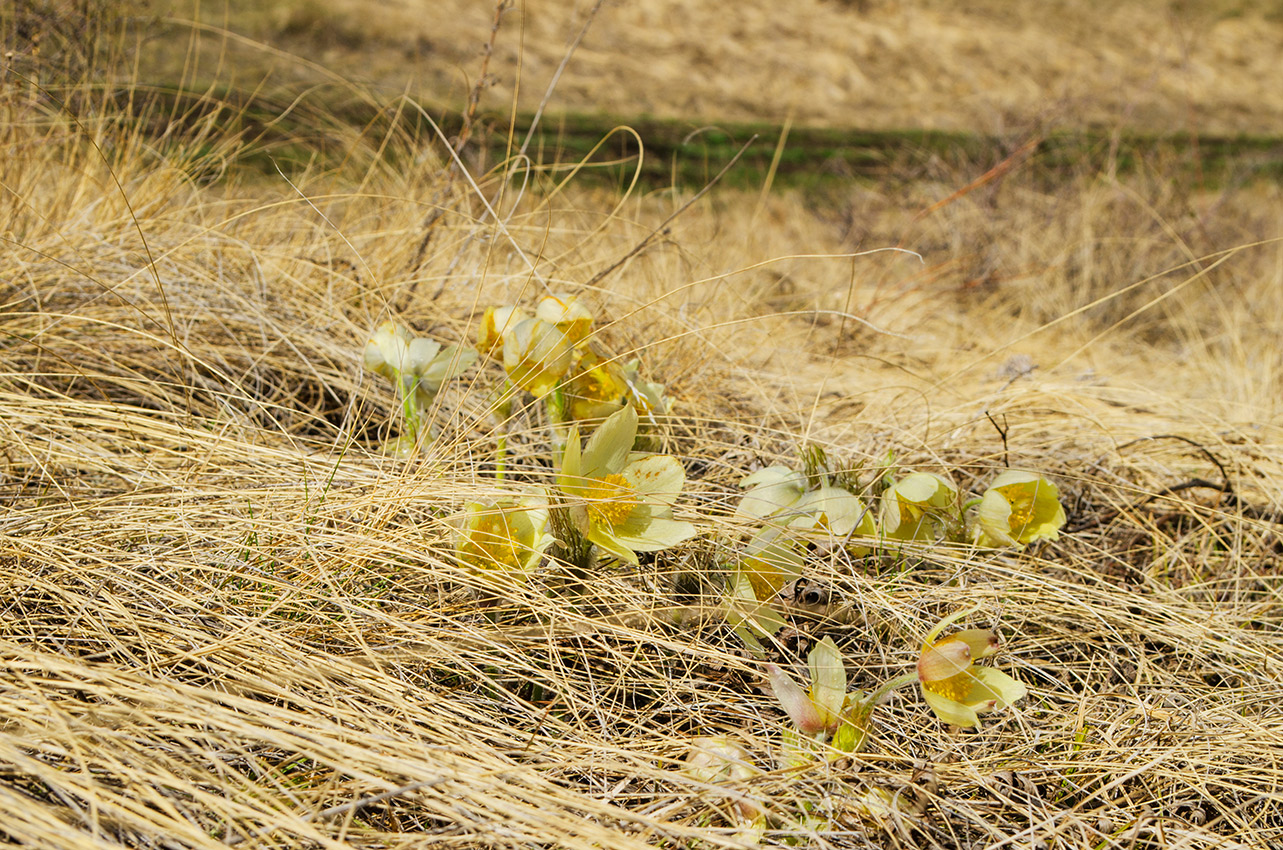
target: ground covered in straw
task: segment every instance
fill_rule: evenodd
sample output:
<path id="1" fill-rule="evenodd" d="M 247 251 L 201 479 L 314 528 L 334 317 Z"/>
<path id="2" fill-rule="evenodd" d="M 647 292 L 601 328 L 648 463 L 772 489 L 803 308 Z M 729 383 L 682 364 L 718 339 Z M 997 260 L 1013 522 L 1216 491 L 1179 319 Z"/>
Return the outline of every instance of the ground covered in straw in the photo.
<path id="1" fill-rule="evenodd" d="M 247 152 L 212 126 L 182 138 L 155 135 L 83 89 L 72 115 L 29 85 L 7 77 L 0 101 L 0 434 L 0 841 L 39 847 L 713 847 L 761 844 L 816 847 L 1259 848 L 1283 844 L 1283 589 L 1278 578 L 1283 520 L 1283 262 L 1280 188 L 1266 183 L 1189 191 L 1154 173 L 1015 173 L 940 204 L 993 163 L 973 163 L 858 186 L 823 200 L 784 193 L 617 193 L 588 186 L 450 177 L 450 163 L 406 136 L 351 133 L 345 160 L 263 178 L 228 168 Z M 629 566 L 605 561 L 585 578 L 549 559 L 524 583 L 466 570 L 452 548 L 465 503 L 549 482 L 548 433 L 535 404 L 515 411 L 504 481 L 494 475 L 498 433 L 488 413 L 499 366 L 478 364 L 444 389 L 433 409 L 440 436 L 408 460 L 380 450 L 400 425 L 391 387 L 361 366 L 362 349 L 379 323 L 391 316 L 443 342 L 471 340 L 485 306 L 533 302 L 549 292 L 574 292 L 597 316 L 596 344 L 623 359 L 638 356 L 675 402 L 652 436 L 688 474 L 675 516 L 699 527 L 698 537 Z M 819 597 L 779 600 L 789 626 L 766 651 L 801 680 L 811 646 L 832 637 L 859 691 L 913 670 L 925 636 L 942 617 L 974 607 L 960 626 L 996 629 L 1005 644 L 994 664 L 1029 687 L 1029 696 L 970 731 L 943 726 L 912 687 L 879 705 L 863 753 L 793 768 L 780 763 L 786 716 L 755 659 L 716 612 L 724 583 L 753 529 L 735 515 L 743 475 L 773 463 L 795 465 L 809 444 L 871 488 L 880 462 L 945 474 L 974 494 L 1002 467 L 1032 468 L 1057 482 L 1070 519 L 1057 541 L 1019 551 L 878 544 L 869 555 L 813 551 L 804 575 Z M 759 771 L 729 789 L 682 770 L 692 740 L 712 734 L 738 741 Z M 744 833 L 735 800 L 767 813 L 761 835 Z"/>

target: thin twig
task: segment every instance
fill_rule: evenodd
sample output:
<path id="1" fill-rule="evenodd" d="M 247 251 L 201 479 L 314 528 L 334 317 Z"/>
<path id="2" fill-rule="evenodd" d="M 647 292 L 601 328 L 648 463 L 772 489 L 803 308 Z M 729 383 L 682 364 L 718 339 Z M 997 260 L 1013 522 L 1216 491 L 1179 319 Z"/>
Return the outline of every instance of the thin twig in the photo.
<path id="1" fill-rule="evenodd" d="M 669 234 L 668 225 L 701 198 L 724 177 L 759 137 L 755 133 L 708 183 L 679 208 L 671 214 L 634 247 L 615 262 L 596 274 L 585 284 L 585 288 L 591 288 L 643 250 L 658 236 Z"/>

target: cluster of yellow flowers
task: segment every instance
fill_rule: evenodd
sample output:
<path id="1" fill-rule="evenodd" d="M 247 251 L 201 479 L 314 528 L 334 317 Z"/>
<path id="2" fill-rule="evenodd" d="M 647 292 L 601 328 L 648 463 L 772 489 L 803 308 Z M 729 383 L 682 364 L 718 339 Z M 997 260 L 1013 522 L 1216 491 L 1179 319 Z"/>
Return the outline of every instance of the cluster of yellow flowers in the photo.
<path id="1" fill-rule="evenodd" d="M 1056 540 L 1067 518 L 1056 485 L 1038 473 L 1010 469 L 1000 473 L 978 500 L 963 504 L 957 485 L 945 475 L 929 472 L 907 472 L 887 482 L 875 506 L 866 504 L 848 489 L 831 482 L 827 474 L 806 473 L 783 466 L 770 466 L 744 477 L 740 486 L 747 489 L 737 509 L 738 518 L 768 521 L 765 536 L 799 538 L 841 547 L 854 554 L 868 554 L 875 539 L 934 542 L 968 540 L 984 547 L 1018 547 L 1044 540 Z"/>
<path id="2" fill-rule="evenodd" d="M 525 581 L 548 560 L 550 551 L 587 553 L 585 569 L 596 556 L 637 564 L 639 553 L 669 549 L 697 535 L 696 525 L 674 517 L 673 508 L 685 485 L 685 469 L 675 456 L 637 451 L 639 424 L 670 410 L 663 386 L 642 379 L 638 361 L 623 365 L 593 347 L 593 314 L 573 296 L 549 295 L 531 313 L 517 306 L 491 307 L 482 316 L 475 349 L 441 345 L 390 322 L 380 327 L 364 350 L 364 365 L 394 383 L 406 426 L 390 448 L 402 455 L 415 450 L 431 432 L 424 418 L 445 381 L 458 376 L 480 356 L 503 366 L 500 408 L 506 420 L 514 395 L 526 391 L 542 402 L 552 429 L 553 479 L 545 484 L 513 482 L 510 496 L 465 505 L 456 524 L 455 556 L 471 572 L 505 582 Z M 1067 518 L 1056 485 L 1037 473 L 1009 469 L 998 474 L 980 496 L 966 501 L 956 483 L 942 473 L 882 470 L 871 487 L 857 487 L 848 474 L 832 474 L 822 451 L 810 451 L 804 470 L 772 465 L 744 477 L 736 518 L 755 527 L 736 558 L 722 605 L 729 623 L 755 657 L 766 660 L 760 638 L 777 633 L 785 621 L 775 606 L 782 586 L 801 576 L 807 552 L 839 549 L 856 556 L 914 542 L 954 542 L 986 547 L 1018 547 L 1056 539 Z M 996 653 L 1000 642 L 992 631 L 966 628 L 942 639 L 943 631 L 967 611 L 941 622 L 923 641 L 914 672 L 889 681 L 869 695 L 846 691 L 847 677 L 841 654 L 831 639 L 822 640 L 809 655 L 810 687 L 804 689 L 777 665 L 764 668 L 769 684 L 794 726 L 784 736 L 785 767 L 860 750 L 868 736 L 873 708 L 889 690 L 917 682 L 928 706 L 942 721 L 959 726 L 979 725 L 978 713 L 1008 706 L 1026 695 L 1024 686 L 1004 673 L 976 663 Z M 743 748 L 721 739 L 701 739 L 690 758 L 690 775 L 704 782 L 743 781 L 756 771 Z M 734 801 L 745 818 L 760 818 L 761 810 L 742 796 Z M 504 444 L 501 437 L 497 478 L 502 478 Z M 584 442 L 580 426 L 592 429 Z"/>
<path id="3" fill-rule="evenodd" d="M 815 762 L 831 761 L 862 750 L 870 733 L 873 710 L 894 689 L 916 684 L 928 706 L 942 722 L 961 727 L 979 726 L 979 713 L 1002 709 L 1027 696 L 1026 686 L 1001 671 L 976 663 L 997 653 L 1000 643 L 994 631 L 967 628 L 943 638 L 939 637 L 951 624 L 975 610 L 971 609 L 954 614 L 936 625 L 923 640 L 914 671 L 887 682 L 869 694 L 847 690 L 847 675 L 841 653 L 832 638 L 825 637 L 808 655 L 809 688 L 804 688 L 776 664 L 766 665 L 768 685 L 794 726 L 784 730 L 776 761 L 781 769 L 794 770 Z M 767 801 L 754 798 L 745 787 L 753 778 L 764 774 L 747 747 L 724 735 L 696 738 L 692 743 L 682 771 L 688 779 L 715 789 L 732 804 L 730 811 L 741 827 L 742 837 L 752 842 L 767 827 Z M 874 820 L 894 813 L 895 799 L 875 793 L 856 804 Z"/>
<path id="4" fill-rule="evenodd" d="M 572 295 L 549 295 L 540 300 L 533 315 L 517 306 L 490 307 L 485 311 L 478 329 L 477 350 L 483 355 L 500 361 L 511 384 L 540 398 L 562 395 L 560 418 L 576 421 L 599 420 L 630 404 L 641 415 L 667 414 L 670 402 L 663 395 L 663 386 L 643 380 L 639 375 L 640 363 L 636 360 L 623 365 L 595 350 L 591 343 L 595 316 Z"/>

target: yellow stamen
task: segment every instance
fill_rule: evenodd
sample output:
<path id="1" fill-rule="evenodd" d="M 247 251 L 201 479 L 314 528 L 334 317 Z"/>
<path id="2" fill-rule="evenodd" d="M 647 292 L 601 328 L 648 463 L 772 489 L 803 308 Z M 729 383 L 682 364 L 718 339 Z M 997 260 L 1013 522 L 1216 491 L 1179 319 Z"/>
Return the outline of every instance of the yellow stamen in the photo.
<path id="1" fill-rule="evenodd" d="M 618 526 L 627 520 L 639 503 L 636 492 L 628 483 L 625 477 L 617 473 L 610 473 L 597 483 L 604 496 L 593 500 L 587 508 L 600 523 L 612 527 Z"/>
<path id="2" fill-rule="evenodd" d="M 460 548 L 460 553 L 464 560 L 476 566 L 492 568 L 497 566 L 512 569 L 519 569 L 522 565 L 517 543 L 514 539 L 514 531 L 510 526 L 505 514 L 500 513 L 479 518 L 476 525 L 468 534 L 468 538 Z"/>
<path id="3" fill-rule="evenodd" d="M 1033 500 L 1021 500 L 1020 504 L 1013 503 L 1009 521 L 1010 527 L 1014 530 L 1022 529 L 1029 525 L 1033 518 L 1035 506 Z"/>
<path id="4" fill-rule="evenodd" d="M 945 679 L 921 683 L 922 687 L 933 692 L 956 702 L 961 702 L 967 696 L 971 689 L 971 678 L 969 672 L 965 670 Z"/>

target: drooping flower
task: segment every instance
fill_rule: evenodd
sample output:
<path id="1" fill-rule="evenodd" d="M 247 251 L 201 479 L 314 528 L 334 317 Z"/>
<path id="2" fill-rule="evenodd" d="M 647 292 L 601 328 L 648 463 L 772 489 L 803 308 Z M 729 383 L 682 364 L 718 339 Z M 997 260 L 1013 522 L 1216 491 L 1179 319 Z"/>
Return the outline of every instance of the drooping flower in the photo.
<path id="1" fill-rule="evenodd" d="M 577 425 L 571 429 L 558 475 L 558 489 L 577 503 L 571 505 L 577 523 L 585 537 L 605 551 L 633 564 L 638 563 L 636 552 L 661 550 L 680 543 L 696 534 L 694 525 L 672 519 L 672 506 L 685 484 L 685 473 L 679 461 L 671 456 L 632 453 L 638 421 L 632 406 L 626 406 L 605 420 L 581 449 Z"/>
<path id="2" fill-rule="evenodd" d="M 533 501 L 507 499 L 488 503 L 473 502 L 465 507 L 463 519 L 456 532 L 456 549 L 460 561 L 478 573 L 486 574 L 498 571 L 512 578 L 524 581 L 553 541 L 548 531 L 548 511 Z"/>
<path id="3" fill-rule="evenodd" d="M 882 496 L 882 529 L 885 535 L 900 540 L 939 540 L 947 536 L 950 524 L 957 522 L 958 502 L 958 489 L 953 482 L 941 475 L 925 472 L 915 472 L 907 475 L 891 484 Z"/>
<path id="4" fill-rule="evenodd" d="M 995 547 L 1010 546 L 1021 546 L 1041 540 L 1056 540 L 1067 519 L 1056 485 L 1036 473 L 1018 470 L 1007 470 L 998 476 L 983 495 L 973 521 L 972 536 L 979 545 Z"/>
<path id="5" fill-rule="evenodd" d="M 978 712 L 1000 709 L 1024 697 L 1027 691 L 1024 685 L 1006 674 L 993 668 L 978 666 L 976 662 L 997 652 L 1001 643 L 992 631 L 974 629 L 961 631 L 937 641 L 938 635 L 953 618 L 949 618 L 935 627 L 924 642 L 917 665 L 917 676 L 928 705 L 941 721 L 957 726 L 970 727 L 979 726 Z"/>

